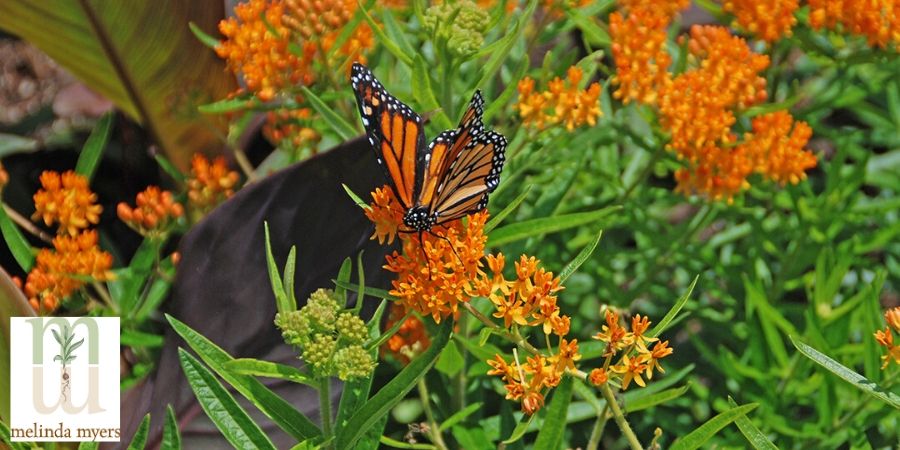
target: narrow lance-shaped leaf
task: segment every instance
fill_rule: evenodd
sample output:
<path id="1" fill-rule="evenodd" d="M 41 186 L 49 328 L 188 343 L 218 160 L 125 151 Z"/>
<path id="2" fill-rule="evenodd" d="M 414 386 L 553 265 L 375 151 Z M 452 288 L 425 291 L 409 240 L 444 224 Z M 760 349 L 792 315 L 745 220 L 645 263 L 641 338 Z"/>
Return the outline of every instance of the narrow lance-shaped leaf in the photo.
<path id="1" fill-rule="evenodd" d="M 690 433 L 675 441 L 670 450 L 693 450 L 701 447 L 711 438 L 723 428 L 738 418 L 744 415 L 758 406 L 756 403 L 752 403 L 730 409 L 717 415 Z"/>

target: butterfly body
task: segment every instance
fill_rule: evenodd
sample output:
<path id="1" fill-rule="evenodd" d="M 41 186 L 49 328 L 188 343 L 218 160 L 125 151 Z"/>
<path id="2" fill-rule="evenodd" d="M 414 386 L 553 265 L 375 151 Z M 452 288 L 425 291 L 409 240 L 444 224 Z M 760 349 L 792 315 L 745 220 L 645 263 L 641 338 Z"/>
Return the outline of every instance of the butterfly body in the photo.
<path id="1" fill-rule="evenodd" d="M 479 211 L 486 207 L 489 193 L 496 189 L 505 159 L 506 139 L 497 132 L 485 130 L 482 120 L 484 102 L 480 93 L 476 91 L 458 127 L 441 133 L 429 144 L 425 145 L 424 120 L 409 107 L 388 93 L 367 67 L 354 63 L 351 73 L 351 82 L 369 142 L 375 151 L 379 165 L 383 168 L 397 199 L 404 209 L 403 222 L 407 232 L 430 232 L 433 227 Z"/>

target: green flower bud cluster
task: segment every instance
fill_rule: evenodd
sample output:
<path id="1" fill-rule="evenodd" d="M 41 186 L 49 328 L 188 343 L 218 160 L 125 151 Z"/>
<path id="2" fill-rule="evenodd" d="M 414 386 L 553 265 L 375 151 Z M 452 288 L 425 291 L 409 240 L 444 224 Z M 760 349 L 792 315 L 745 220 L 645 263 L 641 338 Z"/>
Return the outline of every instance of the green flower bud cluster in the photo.
<path id="1" fill-rule="evenodd" d="M 275 324 L 281 331 L 285 342 L 299 349 L 301 357 L 316 377 L 337 376 L 344 381 L 367 376 L 374 370 L 376 363 L 372 356 L 363 346 L 368 336 L 368 329 L 364 321 L 347 311 L 342 311 L 336 296 L 332 290 L 320 289 L 312 293 L 305 306 L 297 311 L 276 314 Z"/>
<path id="2" fill-rule="evenodd" d="M 453 55 L 465 57 L 476 53 L 484 43 L 484 33 L 490 21 L 488 12 L 480 8 L 473 2 L 469 0 L 461 0 L 453 3 L 448 1 L 431 7 L 426 11 L 424 21 L 424 28 L 430 33 L 434 34 L 437 40 L 445 42 L 447 47 Z"/>

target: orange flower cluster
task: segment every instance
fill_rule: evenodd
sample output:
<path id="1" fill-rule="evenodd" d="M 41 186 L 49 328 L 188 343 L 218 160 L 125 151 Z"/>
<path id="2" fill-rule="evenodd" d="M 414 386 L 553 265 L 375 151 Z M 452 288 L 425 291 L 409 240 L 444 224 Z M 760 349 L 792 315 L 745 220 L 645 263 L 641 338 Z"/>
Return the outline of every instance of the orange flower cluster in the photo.
<path id="1" fill-rule="evenodd" d="M 808 4 L 810 9 L 809 20 L 812 27 L 818 29 L 825 27 L 835 29 L 839 27 L 847 32 L 865 37 L 869 45 L 886 48 L 893 43 L 896 50 L 900 50 L 900 4 L 892 0 L 810 0 Z"/>
<path id="2" fill-rule="evenodd" d="M 509 364 L 501 355 L 495 355 L 495 359 L 486 362 L 493 368 L 487 374 L 501 376 L 507 392 L 506 398 L 515 401 L 521 401 L 522 411 L 528 415 L 532 415 L 544 406 L 544 389 L 551 389 L 559 384 L 566 370 L 574 370 L 574 363 L 582 357 L 577 352 L 578 348 L 576 339 L 569 342 L 561 338 L 559 352 L 555 355 L 548 358 L 540 354 L 528 357 L 524 365 L 520 364 L 516 353 L 513 364 Z"/>
<path id="3" fill-rule="evenodd" d="M 304 53 L 310 52 L 314 55 L 320 45 L 322 50 L 327 52 L 332 48 L 343 28 L 355 14 L 358 4 L 356 0 L 337 0 L 328 2 L 307 0 L 284 0 L 286 7 L 284 22 L 303 40 Z M 365 57 L 361 52 L 374 47 L 374 35 L 367 23 L 361 23 L 356 27 L 351 35 L 337 51 L 351 61 L 358 61 L 365 64 Z"/>
<path id="4" fill-rule="evenodd" d="M 645 0 L 616 0 L 619 10 L 631 13 L 645 12 L 654 11 L 665 16 L 672 17 L 682 10 L 686 9 L 690 4 L 690 0 L 660 0 L 649 2 Z"/>
<path id="5" fill-rule="evenodd" d="M 881 356 L 883 362 L 882 369 L 886 369 L 891 360 L 900 366 L 900 345 L 894 345 L 893 338 L 893 332 L 900 334 L 900 306 L 886 310 L 884 316 L 888 325 L 883 331 L 879 330 L 874 333 L 874 337 L 878 343 L 886 348 L 887 354 Z"/>
<path id="6" fill-rule="evenodd" d="M 796 24 L 797 20 L 794 14 L 799 7 L 799 0 L 726 0 L 722 5 L 724 11 L 731 13 L 735 16 L 735 22 L 743 29 L 768 42 L 774 42 L 785 36 L 791 36 L 791 29 Z"/>
<path id="7" fill-rule="evenodd" d="M 425 316 L 430 315 L 438 324 L 444 318 L 456 313 L 460 302 L 468 302 L 471 280 L 477 278 L 487 238 L 482 231 L 488 216 L 485 211 L 469 216 L 466 224 L 459 220 L 433 228 L 431 232 L 420 235 L 413 233 L 400 234 L 403 245 L 403 254 L 395 252 L 387 257 L 386 270 L 397 273 L 397 278 L 393 280 L 391 294 L 397 297 L 408 307 Z"/>
<path id="8" fill-rule="evenodd" d="M 291 32 L 283 21 L 285 6 L 281 0 L 250 0 L 235 6 L 235 16 L 219 22 L 219 30 L 225 38 L 215 49 L 219 57 L 226 60 L 227 68 L 237 74 L 242 74 L 248 90 L 264 101 L 272 100 L 278 91 L 298 83 L 310 84 L 314 79 L 310 66 L 313 57 L 305 52 L 300 56 L 296 55 L 290 50 L 291 40 Z"/>
<path id="9" fill-rule="evenodd" d="M 523 256 L 515 263 L 516 273 L 516 280 L 506 280 L 503 275 L 505 256 L 499 253 L 485 257 L 493 276 L 489 277 L 485 272 L 480 271 L 481 276 L 475 280 L 470 291 L 471 296 L 487 297 L 496 307 L 495 317 L 503 319 L 505 328 L 510 328 L 513 324 L 521 326 L 542 327 L 545 334 L 553 333 L 560 337 L 566 336 L 569 332 L 570 320 L 568 316 L 561 314 L 558 306 L 556 293 L 563 289 L 558 277 L 554 277 L 552 273 L 538 266 L 539 262 L 536 258 Z"/>
<path id="10" fill-rule="evenodd" d="M 407 364 L 416 356 L 429 347 L 430 343 L 430 339 L 423 323 L 419 318 L 414 315 L 409 315 L 400 326 L 397 332 L 388 339 L 381 349 L 382 354 L 390 354 L 403 365 Z M 390 313 L 384 329 L 389 329 L 405 317 L 407 311 L 406 307 L 399 303 L 392 303 Z"/>
<path id="11" fill-rule="evenodd" d="M 24 290 L 32 307 L 37 311 L 47 313 L 54 311 L 62 300 L 84 285 L 83 277 L 89 277 L 95 280 L 110 280 L 113 276 L 111 272 L 112 256 L 98 248 L 98 233 L 94 230 L 82 232 L 74 237 L 60 235 L 53 239 L 54 249 L 41 249 L 37 254 L 35 266 L 27 277 Z"/>
<path id="12" fill-rule="evenodd" d="M 176 222 L 185 213 L 182 205 L 174 200 L 173 194 L 169 191 L 162 191 L 159 187 L 149 186 L 146 190 L 136 195 L 136 206 L 133 208 L 123 201 L 117 205 L 117 214 L 120 219 L 143 236 L 161 237 L 167 233 Z"/>
<path id="13" fill-rule="evenodd" d="M 229 170 L 223 157 L 217 157 L 212 163 L 204 156 L 200 154 L 195 154 L 192 159 L 191 176 L 187 181 L 188 193 L 188 199 L 191 206 L 202 214 L 210 211 L 221 202 L 231 197 L 234 193 L 234 189 L 240 177 L 237 172 Z"/>
<path id="14" fill-rule="evenodd" d="M 817 162 L 815 155 L 811 151 L 803 149 L 812 134 L 812 130 L 809 125 L 801 121 L 795 123 L 791 115 L 785 111 L 777 111 L 754 118 L 752 123 L 753 133 L 746 134 L 742 146 L 754 161 L 754 170 L 766 177 L 782 185 L 788 183 L 795 184 L 806 178 L 806 170 L 815 167 Z"/>
<path id="15" fill-rule="evenodd" d="M 656 104 L 660 90 L 666 87 L 670 82 L 670 76 L 667 70 L 671 63 L 671 58 L 666 49 L 667 28 L 671 20 L 671 16 L 656 9 L 634 9 L 626 18 L 617 12 L 610 15 L 609 23 L 610 35 L 612 39 L 612 52 L 617 70 L 611 80 L 618 88 L 613 93 L 614 98 L 622 100 L 626 104 L 632 100 L 651 105 Z"/>
<path id="16" fill-rule="evenodd" d="M 72 171 L 67 171 L 61 175 L 57 172 L 51 171 L 44 171 L 39 178 L 42 186 L 33 196 L 36 210 L 32 217 L 35 220 L 39 218 L 48 226 L 55 223 L 59 225 L 58 232 L 74 236 L 92 224 L 98 223 L 102 207 L 96 204 L 97 196 L 89 189 L 87 178 Z"/>
<path id="17" fill-rule="evenodd" d="M 540 129 L 547 125 L 564 124 L 568 131 L 586 124 L 590 126 L 595 125 L 598 117 L 602 115 L 599 103 L 601 88 L 597 81 L 584 90 L 579 90 L 579 84 L 583 76 L 583 71 L 575 65 L 567 70 L 567 79 L 564 81 L 558 77 L 549 82 L 547 91 L 535 92 L 535 81 L 527 76 L 518 83 L 519 100 L 516 106 L 524 124 Z"/>
<path id="18" fill-rule="evenodd" d="M 273 142 L 278 143 L 284 143 L 294 149 L 306 147 L 310 148 L 315 155 L 316 151 L 316 144 L 321 140 L 321 136 L 316 130 L 305 125 L 310 123 L 312 110 L 305 108 L 299 109 L 282 109 L 268 112 L 266 124 L 263 129 L 264 134 Z"/>
<path id="19" fill-rule="evenodd" d="M 602 330 L 593 337 L 606 343 L 606 348 L 603 355 L 605 360 L 602 368 L 596 368 L 592 370 L 588 378 L 593 384 L 598 385 L 617 378 L 623 390 L 627 388 L 632 381 L 644 388 L 646 384 L 643 378 L 652 379 L 654 369 L 664 373 L 659 360 L 673 353 L 673 349 L 668 346 L 668 341 L 660 342 L 658 338 L 645 336 L 650 324 L 649 318 L 638 315 L 632 317 L 631 332 L 621 325 L 618 314 L 608 309 L 605 316 L 606 324 L 602 326 Z M 622 355 L 620 359 L 616 364 L 610 365 L 616 354 Z M 649 347 L 650 343 L 654 343 L 653 348 Z"/>

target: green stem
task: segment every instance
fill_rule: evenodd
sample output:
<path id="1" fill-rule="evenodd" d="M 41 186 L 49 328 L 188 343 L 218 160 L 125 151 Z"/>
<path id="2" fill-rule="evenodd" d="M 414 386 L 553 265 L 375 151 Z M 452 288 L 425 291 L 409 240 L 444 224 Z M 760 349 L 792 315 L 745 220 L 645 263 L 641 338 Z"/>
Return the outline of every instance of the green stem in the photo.
<path id="1" fill-rule="evenodd" d="M 441 431 L 437 423 L 434 418 L 430 403 L 430 398 L 424 378 L 419 378 L 418 383 L 418 390 L 428 424 L 428 429 L 427 433 L 433 444 L 438 448 L 444 450 L 448 448 L 442 437 Z"/>
<path id="2" fill-rule="evenodd" d="M 624 201 L 628 199 L 638 186 L 645 183 L 647 177 L 649 176 L 657 162 L 661 159 L 664 153 L 664 150 L 654 149 L 650 159 L 647 164 L 638 175 L 631 184 L 627 187 L 625 191 L 619 199 L 618 203 L 624 203 Z"/>
<path id="3" fill-rule="evenodd" d="M 597 450 L 599 446 L 599 443 L 604 431 L 605 425 L 608 420 L 609 403 L 607 404 L 596 420 L 589 440 L 586 446 L 586 450 Z"/>
<path id="4" fill-rule="evenodd" d="M 634 450 L 643 450 L 643 447 L 637 438 L 627 421 L 623 412 L 619 406 L 608 383 L 604 383 L 600 388 L 602 394 L 607 402 L 607 404 L 611 410 L 614 419 L 628 442 L 630 447 Z"/>
<path id="5" fill-rule="evenodd" d="M 331 421 L 331 410 L 330 387 L 330 380 L 327 376 L 320 380 L 319 397 L 320 411 L 323 433 L 327 441 L 332 438 Z"/>

